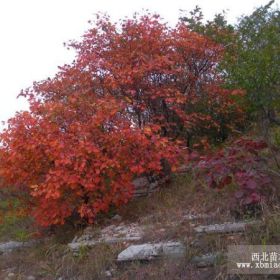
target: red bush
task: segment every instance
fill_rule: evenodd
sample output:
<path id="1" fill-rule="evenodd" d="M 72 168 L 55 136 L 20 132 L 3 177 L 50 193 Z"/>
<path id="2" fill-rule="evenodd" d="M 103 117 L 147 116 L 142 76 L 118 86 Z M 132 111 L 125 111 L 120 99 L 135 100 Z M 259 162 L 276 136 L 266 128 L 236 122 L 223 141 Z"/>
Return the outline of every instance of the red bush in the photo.
<path id="1" fill-rule="evenodd" d="M 90 103 L 87 98 L 87 116 L 81 116 L 76 107 L 82 101 L 78 96 L 73 104 L 52 102 L 34 105 L 31 113 L 23 112 L 9 122 L 9 129 L 2 133 L 1 139 L 4 144 L 1 165 L 1 176 L 5 178 L 7 183 L 23 187 L 28 190 L 32 198 L 32 211 L 38 222 L 43 225 L 63 223 L 66 217 L 77 211 L 91 222 L 100 211 L 108 211 L 110 206 L 118 206 L 127 202 L 133 192 L 132 177 L 147 172 L 159 173 L 161 169 L 161 159 L 166 158 L 172 163 L 176 157 L 176 148 L 170 145 L 168 139 L 157 136 L 154 132 L 154 127 L 147 127 L 143 130 L 131 127 L 131 123 L 124 118 L 120 109 L 122 105 L 110 98 L 92 99 Z"/>
<path id="2" fill-rule="evenodd" d="M 91 223 L 98 213 L 108 211 L 111 206 L 118 206 L 127 202 L 133 192 L 132 177 L 145 173 L 159 173 L 161 169 L 161 161 L 164 157 L 170 164 L 175 163 L 178 155 L 176 139 L 189 141 L 192 137 L 208 136 L 213 139 L 221 138 L 220 133 L 224 134 L 242 120 L 242 112 L 233 100 L 236 93 L 221 88 L 221 83 L 216 67 L 222 55 L 222 48 L 210 40 L 190 31 L 182 24 L 172 29 L 163 24 L 158 17 L 148 15 L 123 21 L 120 27 L 106 18 L 98 19 L 95 27 L 86 32 L 81 42 L 73 42 L 69 44 L 77 50 L 77 57 L 73 64 L 63 66 L 54 78 L 35 83 L 33 87 L 21 93 L 30 101 L 30 112 L 19 113 L 9 121 L 9 126 L 0 136 L 2 144 L 1 153 L 0 175 L 5 179 L 5 184 L 11 184 L 21 189 L 22 193 L 27 193 L 30 210 L 40 224 L 45 225 L 63 223 L 66 218 L 77 212 Z"/>
<path id="3" fill-rule="evenodd" d="M 235 200 L 241 207 L 258 203 L 268 195 L 269 195 L 268 187 L 271 182 L 263 167 L 263 163 L 259 154 L 260 151 L 267 147 L 266 143 L 262 141 L 256 141 L 249 139 L 241 138 L 233 143 L 232 145 L 210 155 L 201 157 L 199 161 L 197 162 L 198 174 L 205 177 L 209 187 L 216 189 L 221 189 L 233 183 L 237 185 L 238 189 L 235 193 Z"/>

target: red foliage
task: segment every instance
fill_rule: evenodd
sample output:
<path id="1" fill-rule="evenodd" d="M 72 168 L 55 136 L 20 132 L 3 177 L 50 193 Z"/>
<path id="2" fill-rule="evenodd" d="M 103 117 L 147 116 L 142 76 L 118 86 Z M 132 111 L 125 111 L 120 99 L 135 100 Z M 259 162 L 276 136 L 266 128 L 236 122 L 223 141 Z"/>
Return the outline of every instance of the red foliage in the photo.
<path id="1" fill-rule="evenodd" d="M 21 93 L 30 101 L 30 112 L 19 113 L 9 121 L 9 126 L 0 136 L 2 144 L 0 174 L 5 180 L 5 184 L 12 184 L 21 188 L 29 194 L 30 208 L 39 223 L 43 225 L 63 223 L 68 216 L 77 212 L 91 223 L 98 213 L 108 211 L 111 206 L 118 206 L 127 202 L 133 192 L 132 177 L 145 173 L 161 173 L 161 161 L 164 157 L 171 165 L 176 162 L 178 151 L 175 139 L 188 140 L 192 137 L 208 136 L 213 139 L 226 138 L 226 132 L 242 120 L 242 112 L 233 100 L 239 92 L 222 89 L 220 79 L 216 69 L 223 52 L 221 46 L 198 34 L 190 31 L 185 25 L 181 24 L 172 29 L 163 24 L 158 17 L 148 15 L 123 21 L 120 27 L 105 17 L 97 20 L 96 25 L 85 34 L 81 42 L 73 42 L 69 44 L 77 50 L 77 57 L 73 64 L 63 66 L 54 78 L 35 83 L 33 87 Z"/>
<path id="2" fill-rule="evenodd" d="M 213 154 L 207 156 L 201 157 L 197 164 L 200 175 L 206 176 L 209 187 L 214 188 L 221 189 L 234 182 L 239 188 L 235 193 L 235 198 L 239 205 L 244 206 L 259 203 L 264 196 L 269 194 L 267 186 L 272 182 L 264 170 L 262 161 L 258 151 L 260 151 L 267 147 L 266 143 L 262 141 L 258 141 L 242 138 L 233 143 L 233 145 L 223 149 Z"/>
<path id="3" fill-rule="evenodd" d="M 243 120 L 242 111 L 233 100 L 239 97 L 243 92 L 236 90 L 232 91 L 221 88 L 220 76 L 217 70 L 217 66 L 223 54 L 223 48 L 209 39 L 191 31 L 182 23 L 172 29 L 161 22 L 158 16 L 147 15 L 123 21 L 120 26 L 111 22 L 109 18 L 103 17 L 97 20 L 94 27 L 85 33 L 81 42 L 73 42 L 69 45 L 77 50 L 77 56 L 75 65 L 62 67 L 60 72 L 54 79 L 35 84 L 35 92 L 47 100 L 63 100 L 74 94 L 81 94 L 81 90 L 87 94 L 92 93 L 102 97 L 108 94 L 125 102 L 126 112 L 137 127 L 143 127 L 147 124 L 156 123 L 161 126 L 161 133 L 166 136 L 178 137 L 186 139 L 207 134 L 211 138 L 217 140 L 224 140 L 228 133 L 236 124 L 240 124 Z M 71 85 L 71 89 L 65 87 L 66 80 Z"/>
<path id="4" fill-rule="evenodd" d="M 9 122 L 9 129 L 2 133 L 1 139 L 5 146 L 1 164 L 1 175 L 6 179 L 5 183 L 27 187 L 33 199 L 33 214 L 42 225 L 61 223 L 76 210 L 84 217 L 91 221 L 100 211 L 108 211 L 110 206 L 118 206 L 128 201 L 132 194 L 133 190 L 132 182 L 133 176 L 152 171 L 159 173 L 161 169 L 160 159 L 165 158 L 173 162 L 176 156 L 176 147 L 170 146 L 167 138 L 157 136 L 154 132 L 155 128 L 151 126 L 142 130 L 131 127 L 131 123 L 124 118 L 120 109 L 122 105 L 110 98 L 95 99 L 93 95 L 91 100 L 87 99 L 83 108 L 80 105 L 80 101 L 83 105 L 83 97 L 78 97 L 72 104 L 71 101 L 66 103 L 50 102 L 33 105 L 31 114 L 26 112 L 18 115 Z M 86 116 L 82 113 L 77 109 L 86 109 Z"/>

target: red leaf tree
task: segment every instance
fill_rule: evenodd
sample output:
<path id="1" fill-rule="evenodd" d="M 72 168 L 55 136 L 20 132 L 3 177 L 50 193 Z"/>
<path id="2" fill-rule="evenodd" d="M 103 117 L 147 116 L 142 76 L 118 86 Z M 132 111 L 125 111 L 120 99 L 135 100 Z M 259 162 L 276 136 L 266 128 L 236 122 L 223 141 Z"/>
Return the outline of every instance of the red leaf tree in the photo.
<path id="1" fill-rule="evenodd" d="M 40 224 L 45 225 L 64 223 L 65 219 L 75 213 L 92 222 L 98 213 L 107 211 L 113 206 L 117 207 L 128 201 L 133 192 L 132 179 L 144 173 L 161 173 L 161 162 L 164 157 L 171 165 L 175 164 L 178 157 L 178 148 L 176 139 L 190 143 L 191 138 L 204 136 L 217 140 L 242 120 L 242 112 L 232 98 L 236 93 L 221 88 L 221 82 L 216 69 L 223 52 L 221 47 L 208 39 L 190 31 L 182 24 L 172 29 L 162 23 L 158 16 L 147 15 L 123 21 L 120 25 L 114 24 L 106 17 L 97 20 L 94 27 L 85 33 L 81 42 L 73 42 L 69 45 L 77 49 L 77 56 L 73 64 L 63 66 L 54 78 L 36 83 L 21 94 L 29 99 L 30 111 L 19 113 L 13 118 L 9 120 L 8 127 L 1 135 L 1 153 L 0 176 L 4 178 L 4 183 L 19 187 L 21 192 L 27 194 L 31 212 Z"/>
<path id="2" fill-rule="evenodd" d="M 82 95 L 63 103 L 54 101 L 32 104 L 30 113 L 26 112 L 18 115 L 9 122 L 9 128 L 0 136 L 4 145 L 2 149 L 1 176 L 6 179 L 5 182 L 22 188 L 29 193 L 32 198 L 32 211 L 38 222 L 43 225 L 63 223 L 66 218 L 76 211 L 91 222 L 99 212 L 108 211 L 111 206 L 118 206 L 127 202 L 133 192 L 132 180 L 134 176 L 147 172 L 161 173 L 161 159 L 166 157 L 172 164 L 176 157 L 176 148 L 171 146 L 167 138 L 160 137 L 154 133 L 153 125 L 143 130 L 131 127 L 131 123 L 125 116 L 121 109 L 123 105 L 110 97 L 98 98 L 94 95 L 87 99 Z M 84 115 L 80 110 L 86 110 Z"/>

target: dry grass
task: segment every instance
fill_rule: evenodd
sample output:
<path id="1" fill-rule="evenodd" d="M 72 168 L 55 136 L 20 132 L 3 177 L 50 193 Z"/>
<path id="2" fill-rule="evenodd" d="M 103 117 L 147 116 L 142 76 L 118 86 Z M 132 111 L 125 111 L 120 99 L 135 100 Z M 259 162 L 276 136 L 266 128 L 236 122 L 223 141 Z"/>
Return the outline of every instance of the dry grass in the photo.
<path id="1" fill-rule="evenodd" d="M 198 184 L 197 180 L 190 174 L 182 174 L 178 175 L 174 175 L 170 184 L 162 187 L 159 192 L 153 194 L 148 197 L 140 198 L 131 202 L 127 205 L 121 208 L 118 212 L 125 220 L 134 222 L 137 221 L 143 223 L 153 224 L 158 223 L 163 224 L 176 221 L 176 219 L 181 217 L 185 214 L 196 213 L 217 213 L 216 218 L 223 218 L 224 216 L 228 216 L 229 211 L 228 204 L 228 192 L 226 191 L 216 192 L 201 184 Z M 217 204 L 212 202 L 214 201 L 219 203 Z"/>
<path id="2" fill-rule="evenodd" d="M 23 250 L 11 253 L 5 256 L 0 256 L 0 270 L 2 274 L 0 272 L 0 279 L 4 279 L 9 272 L 13 272 L 15 275 L 15 279 L 25 279 L 29 275 L 33 275 L 37 279 L 52 280 L 61 278 L 64 279 L 77 279 L 81 280 L 98 279 L 106 279 L 105 271 L 109 269 L 115 269 L 115 259 L 118 252 L 123 249 L 120 245 L 112 246 L 101 244 L 95 246 L 93 250 L 81 249 L 78 255 L 74 256 L 65 245 L 54 243 L 50 240 L 46 243 L 40 245 L 36 248 Z"/>
<path id="3" fill-rule="evenodd" d="M 71 226 L 65 226 L 55 230 L 53 234 L 47 233 L 49 238 L 35 248 L 23 250 L 0 257 L 0 279 L 4 279 L 9 272 L 14 272 L 15 278 L 25 280 L 27 275 L 34 275 L 36 279 L 51 280 L 62 278 L 64 280 L 89 280 L 110 279 L 105 275 L 111 272 L 113 280 L 156 279 L 170 280 L 197 279 L 207 279 L 228 280 L 224 263 L 212 267 L 203 269 L 196 269 L 190 262 L 193 256 L 201 255 L 211 252 L 226 251 L 227 245 L 232 244 L 277 244 L 280 240 L 279 236 L 280 228 L 280 216 L 277 208 L 272 214 L 270 209 L 264 207 L 264 226 L 252 228 L 247 234 L 223 235 L 204 235 L 198 236 L 193 234 L 193 227 L 202 223 L 215 223 L 229 221 L 235 219 L 230 214 L 228 202 L 228 198 L 231 194 L 231 189 L 217 192 L 197 184 L 197 180 L 190 175 L 184 175 L 174 176 L 170 185 L 163 188 L 159 192 L 147 197 L 135 200 L 117 211 L 122 217 L 124 223 L 137 222 L 146 228 L 145 235 L 142 242 L 150 241 L 157 242 L 164 240 L 181 240 L 188 248 L 186 258 L 179 261 L 171 260 L 160 260 L 149 263 L 134 262 L 123 265 L 115 263 L 116 255 L 128 245 L 122 244 L 111 245 L 99 244 L 92 249 L 82 248 L 77 256 L 73 256 L 66 244 L 79 232 Z M 188 214 L 204 214 L 216 214 L 207 220 L 183 221 L 182 216 Z M 101 226 L 110 223 L 108 218 L 95 227 L 97 234 Z M 236 279 L 265 279 L 252 276 L 245 276 Z M 5 236 L 9 236 L 6 231 Z"/>

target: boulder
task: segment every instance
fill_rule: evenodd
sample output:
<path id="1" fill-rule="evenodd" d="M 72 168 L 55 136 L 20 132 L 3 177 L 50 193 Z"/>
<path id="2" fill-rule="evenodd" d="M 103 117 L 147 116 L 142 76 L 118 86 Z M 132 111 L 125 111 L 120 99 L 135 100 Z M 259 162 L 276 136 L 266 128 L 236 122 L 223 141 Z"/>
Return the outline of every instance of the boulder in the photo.
<path id="1" fill-rule="evenodd" d="M 184 257 L 186 249 L 184 245 L 180 242 L 163 242 L 161 243 L 151 244 L 149 243 L 137 245 L 132 245 L 123 251 L 118 255 L 117 261 L 121 262 L 128 261 L 147 261 L 151 260 L 165 257 L 172 258 L 180 258 Z"/>
<path id="2" fill-rule="evenodd" d="M 121 222 L 122 221 L 122 217 L 119 215 L 117 214 L 110 219 L 114 222 Z"/>
<path id="3" fill-rule="evenodd" d="M 35 241 L 20 242 L 16 241 L 8 241 L 10 242 L 0 243 L 0 254 L 1 254 L 13 251 L 14 250 L 26 247 L 30 247 L 34 245 Z"/>
<path id="4" fill-rule="evenodd" d="M 201 225 L 194 228 L 194 231 L 197 233 L 209 233 L 207 234 L 215 233 L 219 233 L 223 234 L 237 232 L 244 232 L 247 226 L 254 225 L 261 223 L 258 221 L 251 221 L 249 222 L 234 222 L 232 223 L 230 222 L 222 224 L 205 225 Z"/>

